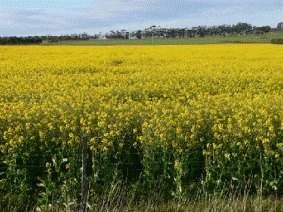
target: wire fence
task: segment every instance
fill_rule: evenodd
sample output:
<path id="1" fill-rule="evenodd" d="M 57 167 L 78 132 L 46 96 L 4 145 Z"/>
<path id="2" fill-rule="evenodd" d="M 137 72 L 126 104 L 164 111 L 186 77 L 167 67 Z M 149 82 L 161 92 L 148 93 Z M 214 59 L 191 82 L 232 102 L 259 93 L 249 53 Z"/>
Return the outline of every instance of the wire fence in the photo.
<path id="1" fill-rule="evenodd" d="M 44 154 L 23 154 L 26 158 L 33 157 L 52 157 L 56 156 L 65 157 L 73 157 L 71 156 L 80 157 L 81 155 L 81 163 L 77 164 L 68 163 L 68 166 L 71 167 L 81 168 L 82 177 L 81 188 L 82 197 L 81 199 L 82 211 L 86 211 L 87 191 L 87 164 L 88 150 L 89 148 L 87 143 L 89 139 L 94 138 L 98 141 L 104 136 L 102 135 L 85 135 L 73 134 L 73 135 L 81 138 L 82 142 L 82 148 L 81 153 L 73 154 L 50 154 L 52 153 Z M 118 169 L 118 166 L 123 165 L 135 165 L 135 163 L 128 162 L 126 163 L 119 163 L 107 163 L 102 166 L 113 166 L 109 169 L 105 168 L 101 168 L 98 172 L 111 172 L 119 170 L 130 169 L 126 167 Z M 124 152 L 119 155 L 140 155 L 161 154 L 172 153 L 172 151 L 167 151 L 149 152 L 146 151 L 142 152 Z M 52 173 L 69 172 L 69 170 L 38 170 L 34 171 L 22 171 L 21 174 L 45 173 L 47 172 Z M 262 159 L 256 159 L 254 160 L 251 159 L 247 160 L 230 160 L 229 163 L 232 164 L 246 163 L 255 162 L 260 163 Z M 22 166 L 16 166 L 16 169 L 27 169 L 31 168 L 42 169 L 46 169 L 46 166 L 38 165 L 24 165 Z M 236 168 L 241 170 L 246 169 L 251 167 L 247 166 L 241 166 L 236 165 L 232 166 L 218 166 L 217 169 L 232 169 Z M 9 166 L 0 166 L 0 176 L 4 174 L 10 174 L 17 173 L 17 171 L 8 171 Z M 205 160 L 190 160 L 186 161 L 184 160 L 181 164 L 204 164 L 208 162 Z M 164 170 L 164 167 L 157 168 L 130 168 L 131 171 L 138 171 L 142 172 L 150 170 Z M 118 136 L 125 136 L 129 135 L 134 136 L 148 135 L 151 134 L 158 135 L 157 133 L 152 132 L 150 133 L 124 133 Z M 221 152 L 224 153 L 233 153 L 236 151 L 228 151 L 224 149 L 214 149 L 210 150 L 206 150 L 206 152 L 213 153 Z M 203 181 L 183 181 L 180 183 L 184 185 L 189 184 L 201 184 Z M 283 129 L 282 131 L 272 132 L 248 132 L 251 133 L 259 133 L 283 135 Z M 1 154 L 0 157 L 0 163 L 2 159 L 12 158 L 14 154 L 6 155 Z M 184 152 L 184 154 L 197 153 L 203 154 L 203 150 L 195 150 L 191 151 Z M 172 135 L 182 134 L 184 135 L 185 133 L 168 132 L 166 133 L 159 133 L 159 135 L 163 134 L 174 134 Z M 147 164 L 160 164 L 165 163 L 162 161 L 152 161 Z M 190 169 L 195 170 L 200 169 L 204 169 L 203 165 L 202 167 L 190 167 Z M 62 136 L 62 134 L 48 134 L 45 136 Z M 119 182 L 123 185 L 131 185 L 126 181 Z M 278 152 L 283 151 L 283 149 L 274 149 L 273 152 Z M 17 135 L 20 136 L 25 136 L 28 138 L 31 136 L 27 134 Z M 237 183 L 246 183 L 246 181 L 238 180 Z M 228 134 L 237 134 L 240 132 L 228 132 Z M 167 170 L 174 169 L 176 167 L 166 167 Z M 65 167 L 67 164 L 60 164 L 59 167 Z M 265 150 L 258 150 L 258 152 L 263 152 L 264 154 Z M 100 154 L 102 153 L 98 153 L 92 152 L 93 155 Z M 4 139 L 4 136 L 0 134 L 0 138 Z M 114 154 L 112 153 L 103 153 L 106 154 Z M 205 182 L 208 183 L 216 183 L 214 182 Z M 68 137 L 67 133 L 64 137 Z M 222 133 L 227 135 L 227 132 Z M 94 186 L 101 186 L 99 185 L 91 185 Z M 116 168 L 112 169 L 114 165 Z M 112 182 L 108 182 L 109 184 Z"/>

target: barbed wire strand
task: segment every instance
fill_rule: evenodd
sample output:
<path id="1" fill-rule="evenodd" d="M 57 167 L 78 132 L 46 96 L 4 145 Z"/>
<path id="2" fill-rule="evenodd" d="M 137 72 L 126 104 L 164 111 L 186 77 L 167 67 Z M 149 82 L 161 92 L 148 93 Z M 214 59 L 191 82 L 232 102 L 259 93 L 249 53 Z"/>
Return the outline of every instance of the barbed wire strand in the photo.
<path id="1" fill-rule="evenodd" d="M 136 163 L 113 163 L 103 164 L 102 162 L 98 162 L 98 164 L 102 164 L 102 166 L 109 166 L 126 165 L 133 165 Z M 228 160 L 227 162 L 231 163 L 236 162 L 260 162 L 260 160 Z M 46 166 L 16 166 L 16 168 L 46 168 Z M 182 164 L 193 163 L 205 163 L 208 161 L 182 161 Z M 162 164 L 165 162 L 146 162 L 149 164 Z M 74 165 L 70 165 L 68 164 L 68 166 L 81 166 L 81 164 Z M 8 168 L 8 166 L 6 167 L 0 167 L 0 169 L 4 169 Z M 62 164 L 59 166 L 66 166 L 67 164 Z M 273 159 L 273 161 L 276 161 L 276 159 Z M 172 162 L 167 162 L 170 163 L 174 163 Z M 66 162 L 63 163 L 67 163 L 67 160 Z M 96 164 L 95 164 L 96 166 L 98 165 Z M 52 164 L 51 166 L 53 166 Z"/>

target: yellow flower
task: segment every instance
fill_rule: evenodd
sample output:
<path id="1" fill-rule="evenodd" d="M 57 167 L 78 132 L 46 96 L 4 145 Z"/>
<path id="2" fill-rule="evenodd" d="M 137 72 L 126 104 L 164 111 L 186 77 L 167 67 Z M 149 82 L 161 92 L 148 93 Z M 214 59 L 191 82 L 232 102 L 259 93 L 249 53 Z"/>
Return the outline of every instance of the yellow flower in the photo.
<path id="1" fill-rule="evenodd" d="M 268 138 L 264 138 L 263 140 L 262 138 L 262 143 L 264 144 L 269 142 L 269 139 Z"/>
<path id="2" fill-rule="evenodd" d="M 180 169 L 181 168 L 181 164 L 178 160 L 176 161 L 175 162 L 174 166 L 175 168 L 176 169 Z"/>
<path id="3" fill-rule="evenodd" d="M 207 152 L 206 150 L 203 150 L 203 154 L 204 156 L 209 155 L 211 155 L 211 152 Z"/>
<path id="4" fill-rule="evenodd" d="M 248 145 L 249 144 L 249 140 L 246 139 L 244 142 L 245 145 Z"/>
<path id="5" fill-rule="evenodd" d="M 70 168 L 70 164 L 68 164 L 70 163 L 66 164 L 66 169 L 69 169 Z"/>
<path id="6" fill-rule="evenodd" d="M 72 133 L 70 133 L 69 136 L 70 138 L 74 138 L 74 134 Z"/>
<path id="7" fill-rule="evenodd" d="M 30 129 L 30 123 L 26 123 L 26 128 L 27 130 Z"/>

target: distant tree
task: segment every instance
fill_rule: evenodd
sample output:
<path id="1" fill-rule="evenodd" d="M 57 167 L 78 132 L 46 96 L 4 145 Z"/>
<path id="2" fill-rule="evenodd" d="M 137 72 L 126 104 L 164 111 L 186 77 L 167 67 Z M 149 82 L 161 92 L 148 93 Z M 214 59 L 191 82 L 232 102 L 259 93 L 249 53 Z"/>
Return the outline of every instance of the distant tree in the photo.
<path id="1" fill-rule="evenodd" d="M 120 31 L 118 30 L 116 30 L 115 34 L 114 38 L 115 37 L 114 39 L 124 39 L 124 37 Z"/>
<path id="2" fill-rule="evenodd" d="M 124 29 L 122 30 L 121 31 L 122 39 L 129 39 L 129 32 L 128 32 Z"/>
<path id="3" fill-rule="evenodd" d="M 244 23 L 239 22 L 236 26 L 233 27 L 237 34 L 239 34 L 245 32 L 245 33 L 250 31 L 252 28 L 252 26 L 250 24 Z"/>
<path id="4" fill-rule="evenodd" d="M 125 39 L 129 39 L 130 35 L 130 32 L 126 32 Z"/>
<path id="5" fill-rule="evenodd" d="M 206 34 L 206 26 L 198 26 L 197 28 L 197 32 L 200 37 L 204 37 Z"/>
<path id="6" fill-rule="evenodd" d="M 174 38 L 178 35 L 176 35 L 177 33 L 176 32 L 177 30 L 173 28 L 169 28 L 171 29 L 168 29 L 168 36 L 172 38 Z"/>
<path id="7" fill-rule="evenodd" d="M 255 34 L 259 34 L 263 35 L 264 33 L 269 32 L 271 28 L 268 26 L 264 27 L 255 27 L 254 30 Z"/>
<path id="8" fill-rule="evenodd" d="M 80 38 L 83 40 L 88 40 L 89 39 L 89 35 L 85 32 L 82 34 L 80 34 Z"/>
<path id="9" fill-rule="evenodd" d="M 195 37 L 197 34 L 197 27 L 192 27 L 191 32 L 192 30 L 192 37 Z"/>
<path id="10" fill-rule="evenodd" d="M 145 38 L 149 38 L 151 35 L 150 30 L 149 32 L 149 28 L 146 28 L 143 33 L 143 35 Z"/>
<path id="11" fill-rule="evenodd" d="M 280 22 L 279 24 L 278 22 L 277 29 L 283 29 L 283 22 Z"/>
<path id="12" fill-rule="evenodd" d="M 116 34 L 114 30 L 111 30 L 109 36 L 110 39 L 115 39 L 116 38 Z"/>
<path id="13" fill-rule="evenodd" d="M 157 31 L 158 37 L 162 37 L 162 38 L 166 37 L 166 30 L 168 29 L 164 28 L 158 28 Z"/>
<path id="14" fill-rule="evenodd" d="M 154 36 L 156 37 L 157 35 L 158 38 L 162 36 L 160 32 L 161 32 L 161 29 L 159 25 L 158 27 L 156 27 Z"/>
<path id="15" fill-rule="evenodd" d="M 157 26 L 153 25 L 149 28 L 152 39 L 155 35 L 156 27 Z"/>
<path id="16" fill-rule="evenodd" d="M 141 39 L 142 37 L 142 31 L 140 30 L 138 30 L 135 35 L 137 39 Z"/>
<path id="17" fill-rule="evenodd" d="M 51 40 L 50 38 L 49 42 L 58 42 L 59 40 L 60 39 L 56 36 L 51 36 Z"/>
<path id="18" fill-rule="evenodd" d="M 34 36 L 23 37 L 19 37 L 13 36 L 11 37 L 4 37 L 0 38 L 0 44 L 3 45 L 21 45 L 25 44 L 23 45 L 34 44 L 38 44 L 42 42 L 42 38 L 38 36 L 32 37 Z"/>
<path id="19" fill-rule="evenodd" d="M 193 37 L 193 31 L 190 29 L 188 29 L 188 37 L 191 38 Z"/>
<path id="20" fill-rule="evenodd" d="M 78 40 L 79 39 L 79 35 L 75 34 L 73 34 L 71 36 L 73 41 L 74 40 Z"/>
<path id="21" fill-rule="evenodd" d="M 180 29 L 179 29 L 177 33 L 178 33 L 178 36 L 184 38 L 185 37 L 185 33 L 186 29 L 184 28 Z"/>
<path id="22" fill-rule="evenodd" d="M 94 34 L 96 35 L 91 36 L 91 39 L 95 39 L 96 40 L 100 38 L 100 35 L 98 34 Z"/>
<path id="23" fill-rule="evenodd" d="M 265 26 L 263 29 L 263 30 L 265 34 L 271 31 L 271 27 L 269 26 Z"/>

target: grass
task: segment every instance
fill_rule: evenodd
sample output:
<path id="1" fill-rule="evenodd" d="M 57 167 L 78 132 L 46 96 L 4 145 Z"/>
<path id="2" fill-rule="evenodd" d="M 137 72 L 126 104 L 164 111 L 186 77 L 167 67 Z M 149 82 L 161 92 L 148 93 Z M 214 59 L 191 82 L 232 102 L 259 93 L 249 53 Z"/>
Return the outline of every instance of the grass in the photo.
<path id="1" fill-rule="evenodd" d="M 238 35 L 232 36 L 228 35 L 224 36 L 213 36 L 203 37 L 187 38 L 189 37 L 183 38 L 165 38 L 143 39 L 134 39 L 124 40 L 120 39 L 114 40 L 98 40 L 76 41 L 62 41 L 51 43 L 46 42 L 48 41 L 43 41 L 42 45 L 100 45 L 104 46 L 109 45 L 195 45 L 214 44 L 237 43 L 271 43 L 271 40 L 274 39 L 283 38 L 283 30 L 276 32 L 270 32 L 265 35 Z"/>
<path id="2" fill-rule="evenodd" d="M 168 200 L 166 198 L 158 188 L 158 184 L 156 184 L 154 191 L 148 196 L 140 196 L 141 201 L 134 201 L 134 196 L 129 192 L 126 198 L 118 193 L 111 197 L 110 198 L 105 196 L 100 199 L 101 204 L 94 208 L 90 207 L 91 211 L 133 211 L 160 212 L 164 211 L 171 212 L 183 212 L 188 211 L 192 212 L 219 211 L 257 211 L 283 211 L 283 201 L 275 196 L 262 197 L 261 195 L 249 195 L 249 187 L 247 186 L 243 194 L 236 190 L 228 190 L 226 191 L 216 188 L 213 193 L 207 193 L 204 188 L 198 188 L 193 196 L 184 196 L 181 198 L 176 198 Z M 118 196 L 121 201 L 114 202 L 108 200 L 117 199 Z M 108 193 L 114 194 L 113 190 Z"/>
<path id="3" fill-rule="evenodd" d="M 246 185 L 244 191 L 240 191 L 235 188 L 233 189 L 225 189 L 217 188 L 212 192 L 207 192 L 203 186 L 196 187 L 194 194 L 188 195 L 185 194 L 181 197 L 168 199 L 159 186 L 162 182 L 160 181 L 156 183 L 153 190 L 148 193 L 141 194 L 137 192 L 137 187 L 141 186 L 139 179 L 135 185 L 131 188 L 121 184 L 119 182 L 115 182 L 116 179 L 114 175 L 110 188 L 104 189 L 106 188 L 101 188 L 100 192 L 96 194 L 94 198 L 87 200 L 87 211 L 103 212 L 108 211 L 115 212 L 122 211 L 133 212 L 137 211 L 146 212 L 207 212 L 220 211 L 224 212 L 228 211 L 239 212 L 258 212 L 269 211 L 278 212 L 283 211 L 283 199 L 276 196 L 276 194 L 264 197 L 259 190 L 258 195 L 251 195 L 249 192 L 249 184 Z M 63 195 L 62 193 L 60 197 L 54 197 L 52 204 L 44 205 L 39 206 L 30 202 L 22 203 L 15 199 L 10 201 L 8 205 L 4 206 L 0 204 L 0 211 L 44 211 L 48 212 L 71 211 L 80 211 L 81 206 L 79 201 L 74 201 L 70 200 L 70 202 L 58 203 Z"/>

